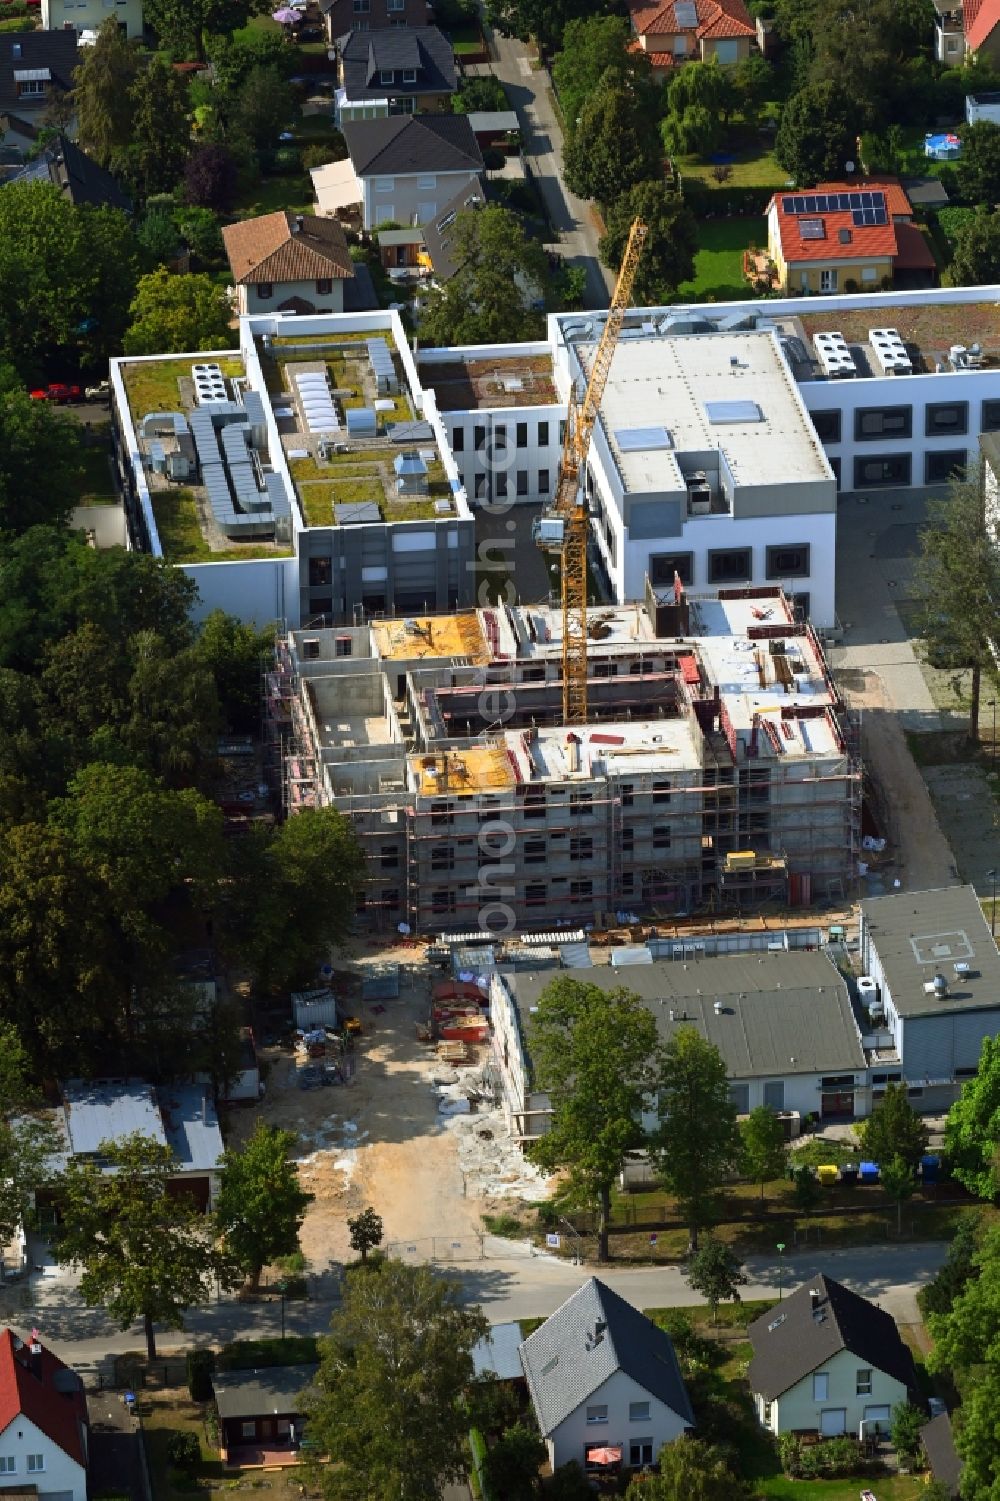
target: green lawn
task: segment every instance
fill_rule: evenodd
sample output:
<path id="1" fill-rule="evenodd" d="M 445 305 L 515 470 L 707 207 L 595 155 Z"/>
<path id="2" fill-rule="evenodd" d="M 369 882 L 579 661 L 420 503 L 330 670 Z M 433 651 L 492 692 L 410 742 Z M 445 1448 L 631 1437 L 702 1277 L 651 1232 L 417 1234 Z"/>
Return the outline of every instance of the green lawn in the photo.
<path id="1" fill-rule="evenodd" d="M 194 499 L 189 490 L 154 491 L 151 496 L 154 516 L 163 554 L 171 563 L 193 563 L 235 561 L 290 556 L 293 549 L 267 544 L 236 545 L 220 551 L 213 551 L 208 545 L 201 528 Z"/>
<path id="2" fill-rule="evenodd" d="M 88 447 L 82 452 L 84 475 L 80 498 L 80 504 L 100 504 L 109 505 L 117 503 L 119 498 L 113 481 L 109 451 L 102 447 Z"/>
<path id="3" fill-rule="evenodd" d="M 677 293 L 677 300 L 727 301 L 746 298 L 749 289 L 742 275 L 742 253 L 752 243 L 760 247 L 766 245 L 767 236 L 766 221 L 761 218 L 741 218 L 701 220 L 698 225 L 699 248 L 695 260 L 695 275 L 693 281 L 682 284 Z"/>
<path id="4" fill-rule="evenodd" d="M 296 1501 L 301 1493 L 302 1478 L 298 1467 L 269 1471 L 265 1481 L 259 1470 L 226 1469 L 209 1441 L 204 1420 L 205 1409 L 190 1401 L 185 1389 L 176 1389 L 156 1393 L 142 1392 L 139 1409 L 154 1501 L 189 1501 L 193 1493 L 206 1501 L 221 1501 L 233 1493 L 266 1487 L 269 1501 Z M 201 1460 L 194 1475 L 189 1477 L 171 1469 L 167 1460 L 167 1446 L 171 1432 L 192 1432 L 197 1435 L 201 1449 Z"/>
<path id="5" fill-rule="evenodd" d="M 676 161 L 682 177 L 699 177 L 710 186 L 724 192 L 725 186 L 740 187 L 761 187 L 777 189 L 787 184 L 787 175 L 774 159 L 773 151 L 765 147 L 758 138 L 750 143 L 731 152 L 732 160 L 725 163 L 731 173 L 725 184 L 718 184 L 713 176 L 716 164 L 699 156 L 676 157 Z"/>
<path id="6" fill-rule="evenodd" d="M 259 178 L 253 182 L 235 207 L 235 218 L 250 218 L 281 210 L 296 213 L 310 213 L 316 210 L 311 178 L 305 173 L 293 173 L 285 175 L 270 175 Z"/>

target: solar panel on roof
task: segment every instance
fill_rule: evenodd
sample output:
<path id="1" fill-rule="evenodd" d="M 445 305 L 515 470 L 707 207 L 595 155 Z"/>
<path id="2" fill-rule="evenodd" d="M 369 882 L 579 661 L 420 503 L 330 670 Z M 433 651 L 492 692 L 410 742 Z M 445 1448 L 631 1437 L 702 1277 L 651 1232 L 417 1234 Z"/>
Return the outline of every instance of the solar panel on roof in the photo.
<path id="1" fill-rule="evenodd" d="M 677 26 L 683 28 L 690 28 L 697 25 L 697 10 L 693 0 L 676 0 L 674 9 Z"/>
<path id="2" fill-rule="evenodd" d="M 803 240 L 819 240 L 825 238 L 824 222 L 820 219 L 808 219 L 804 218 L 799 221 L 799 230 Z"/>
<path id="3" fill-rule="evenodd" d="M 761 409 L 756 402 L 748 400 L 711 400 L 705 402 L 705 408 L 709 421 L 714 424 L 727 423 L 742 423 L 759 422 L 763 420 Z"/>
<path id="4" fill-rule="evenodd" d="M 621 452 L 637 452 L 657 450 L 668 450 L 672 448 L 672 439 L 666 428 L 661 426 L 652 427 L 616 429 L 614 435 Z"/>

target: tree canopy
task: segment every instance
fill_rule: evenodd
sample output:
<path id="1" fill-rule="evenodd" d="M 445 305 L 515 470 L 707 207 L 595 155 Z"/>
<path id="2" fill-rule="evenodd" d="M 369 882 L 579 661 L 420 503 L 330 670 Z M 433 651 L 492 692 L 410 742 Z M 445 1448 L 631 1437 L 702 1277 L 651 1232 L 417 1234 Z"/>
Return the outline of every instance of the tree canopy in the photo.
<path id="1" fill-rule="evenodd" d="M 777 161 L 798 186 L 811 186 L 825 179 L 841 179 L 844 174 L 846 162 L 855 159 L 857 153 L 856 140 L 861 124 L 853 101 L 833 83 L 828 81 L 807 86 L 791 96 L 783 107 L 773 152 Z"/>
<path id="2" fill-rule="evenodd" d="M 552 77 L 568 136 L 572 136 L 587 101 L 603 82 L 629 84 L 642 93 L 648 107 L 655 110 L 657 90 L 652 83 L 648 58 L 642 52 L 629 50 L 630 33 L 627 21 L 622 16 L 593 14 L 568 21 L 563 35 L 562 48 L 553 61 Z"/>
<path id="3" fill-rule="evenodd" d="M 516 214 L 498 205 L 460 212 L 452 229 L 451 255 L 459 268 L 443 287 L 428 292 L 419 314 L 419 334 L 424 344 L 443 345 L 522 340 L 540 333 L 542 318 L 529 304 L 545 296 L 548 276 L 546 257 L 540 245 L 527 237 L 523 224 Z"/>
<path id="4" fill-rule="evenodd" d="M 130 308 L 131 322 L 124 336 L 124 348 L 127 355 L 212 350 L 231 347 L 234 337 L 230 325 L 233 314 L 224 289 L 217 286 L 207 274 L 174 275 L 161 267 L 140 279 Z"/>
<path id="5" fill-rule="evenodd" d="M 953 286 L 994 284 L 1000 277 L 1000 212 L 981 208 L 958 229 L 949 275 Z"/>
<path id="6" fill-rule="evenodd" d="M 465 1472 L 464 1442 L 469 1422 L 463 1394 L 473 1381 L 472 1348 L 489 1326 L 479 1310 L 464 1303 L 459 1285 L 437 1275 L 430 1267 L 388 1260 L 347 1273 L 342 1304 L 332 1317 L 329 1335 L 320 1342 L 320 1363 L 314 1395 L 306 1398 L 306 1415 L 314 1448 L 332 1461 L 315 1470 L 315 1483 L 329 1501 L 421 1501 L 440 1496 L 443 1483 Z"/>
<path id="7" fill-rule="evenodd" d="M 0 392 L 0 529 L 19 534 L 33 526 L 63 523 L 79 498 L 83 475 L 81 429 L 71 417 L 46 403 L 32 400 L 25 391 Z"/>
<path id="8" fill-rule="evenodd" d="M 736 1109 L 730 1097 L 726 1068 L 719 1052 L 692 1027 L 680 1026 L 672 1035 L 664 1049 L 657 1082 L 660 1123 L 650 1143 L 664 1187 L 676 1197 L 688 1224 L 691 1250 L 697 1251 L 699 1230 L 712 1222 L 715 1195 L 729 1173 L 740 1163 L 740 1139 L 736 1121 Z"/>
<path id="9" fill-rule="evenodd" d="M 875 1103 L 871 1114 L 857 1130 L 862 1149 L 868 1159 L 885 1165 L 895 1157 L 901 1157 L 912 1170 L 916 1168 L 928 1147 L 929 1133 L 925 1122 L 910 1105 L 905 1085 L 888 1083 L 883 1098 Z"/>
<path id="10" fill-rule="evenodd" d="M 759 1106 L 752 1110 L 746 1119 L 739 1123 L 741 1143 L 742 1170 L 751 1181 L 760 1184 L 762 1201 L 766 1183 L 775 1179 L 783 1173 L 786 1163 L 786 1154 L 784 1130 L 775 1112 L 764 1106 Z"/>
<path id="11" fill-rule="evenodd" d="M 736 100 L 733 83 L 728 69 L 722 67 L 714 57 L 711 62 L 692 62 L 677 70 L 666 87 L 667 111 L 661 127 L 664 143 L 668 150 L 679 153 L 696 153 L 702 156 L 708 156 L 722 141 L 727 118 Z"/>
<path id="12" fill-rule="evenodd" d="M 685 1278 L 694 1291 L 701 1293 L 708 1303 L 711 1310 L 713 1322 L 717 1319 L 718 1305 L 724 1301 L 740 1301 L 739 1288 L 749 1282 L 738 1258 L 728 1246 L 709 1235 L 703 1242 L 695 1254 L 690 1257 L 684 1271 Z"/>
<path id="13" fill-rule="evenodd" d="M 298 1249 L 298 1235 L 311 1195 L 302 1188 L 292 1154 L 298 1140 L 296 1135 L 258 1120 L 254 1133 L 240 1151 L 225 1152 L 215 1210 L 216 1224 L 228 1253 L 235 1265 L 248 1275 L 252 1290 L 257 1290 L 264 1267 Z"/>
<path id="14" fill-rule="evenodd" d="M 681 1437 L 675 1442 L 663 1445 L 658 1454 L 658 1474 L 633 1478 L 626 1494 L 626 1501 L 743 1501 L 748 1492 L 745 1482 L 734 1472 L 730 1455 L 699 1439 Z"/>
<path id="15" fill-rule="evenodd" d="M 545 988 L 532 1015 L 529 1042 L 536 1086 L 547 1093 L 553 1110 L 549 1130 L 530 1146 L 533 1159 L 545 1167 L 566 1169 L 569 1196 L 598 1211 L 598 1260 L 607 1261 L 611 1189 L 630 1152 L 642 1143 L 641 1115 L 654 1078 L 653 1062 L 657 1039 L 655 1019 L 637 996 L 623 988 L 609 992 L 583 981 L 558 977 Z"/>
<path id="16" fill-rule="evenodd" d="M 637 184 L 660 176 L 662 152 L 655 118 L 649 111 L 640 92 L 629 84 L 623 85 L 612 76 L 601 83 L 587 99 L 581 111 L 578 127 L 566 144 L 564 152 L 564 173 L 567 186 L 580 197 L 593 199 L 605 207 Z"/>
<path id="17" fill-rule="evenodd" d="M 567 26 L 572 20 L 592 16 L 595 10 L 594 0 L 486 0 L 484 15 L 488 22 L 502 34 L 516 36 L 523 40 L 534 37 L 548 50 L 558 49 L 562 43 Z M 610 8 L 601 2 L 596 9 L 603 10 Z"/>
<path id="18" fill-rule="evenodd" d="M 979 1198 L 993 1201 L 1000 1193 L 1000 1039 L 984 1038 L 976 1075 L 964 1082 L 959 1098 L 950 1108 L 945 1127 L 945 1147 L 954 1177 Z"/>
<path id="19" fill-rule="evenodd" d="M 642 218 L 649 230 L 635 278 L 633 300 L 636 305 L 654 305 L 669 300 L 680 284 L 692 278 L 697 247 L 697 224 L 693 214 L 680 197 L 664 182 L 642 182 L 619 196 L 609 208 L 606 217 L 606 232 L 600 241 L 599 252 L 605 265 L 617 271 L 625 251 L 632 222 L 637 216 Z"/>

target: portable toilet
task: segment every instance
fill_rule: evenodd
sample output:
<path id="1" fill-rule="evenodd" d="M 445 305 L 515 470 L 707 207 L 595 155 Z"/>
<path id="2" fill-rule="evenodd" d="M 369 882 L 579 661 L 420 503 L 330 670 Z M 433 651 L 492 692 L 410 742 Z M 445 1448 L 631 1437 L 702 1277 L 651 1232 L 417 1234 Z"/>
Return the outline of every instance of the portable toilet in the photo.
<path id="1" fill-rule="evenodd" d="M 880 1171 L 879 1164 L 872 1162 L 861 1162 L 859 1170 L 860 1181 L 864 1184 L 873 1184 L 879 1182 Z"/>

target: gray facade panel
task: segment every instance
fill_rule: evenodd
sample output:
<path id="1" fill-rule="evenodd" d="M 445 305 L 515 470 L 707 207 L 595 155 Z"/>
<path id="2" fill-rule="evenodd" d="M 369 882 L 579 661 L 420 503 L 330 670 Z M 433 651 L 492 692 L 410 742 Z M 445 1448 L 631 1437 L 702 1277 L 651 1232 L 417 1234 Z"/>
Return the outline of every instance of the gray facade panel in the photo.
<path id="1" fill-rule="evenodd" d="M 638 500 L 633 498 L 627 506 L 626 521 L 630 540 L 640 540 L 681 535 L 683 528 L 682 502 L 678 499 Z"/>

